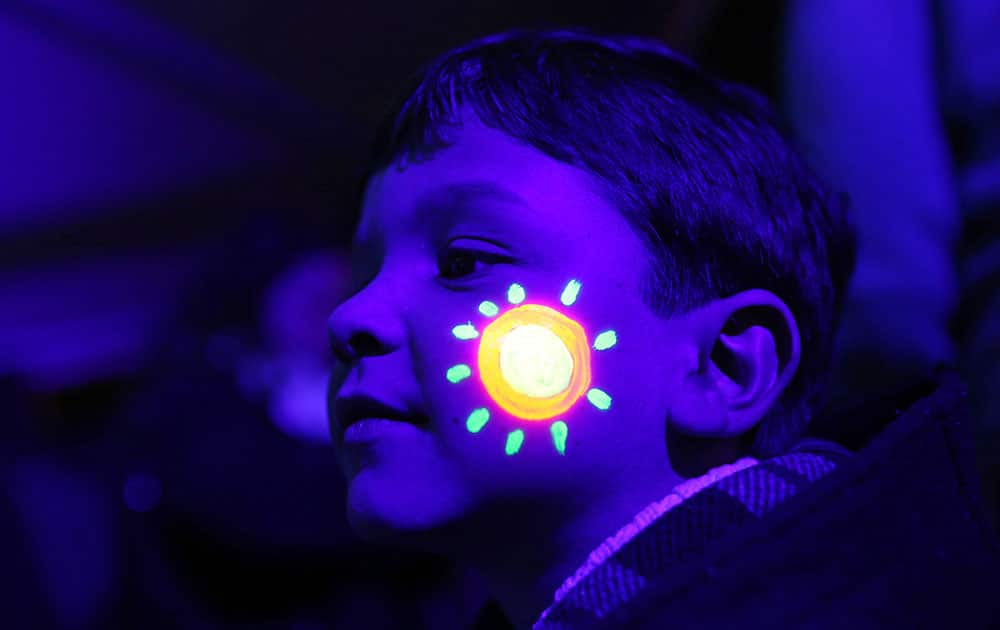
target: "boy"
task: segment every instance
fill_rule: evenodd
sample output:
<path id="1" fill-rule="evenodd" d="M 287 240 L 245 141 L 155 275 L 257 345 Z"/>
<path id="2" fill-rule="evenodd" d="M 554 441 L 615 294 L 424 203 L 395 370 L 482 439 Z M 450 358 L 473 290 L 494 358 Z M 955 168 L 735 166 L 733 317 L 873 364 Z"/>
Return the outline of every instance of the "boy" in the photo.
<path id="1" fill-rule="evenodd" d="M 380 131 L 364 184 L 355 244 L 356 291 L 329 319 L 331 342 L 339 363 L 330 387 L 331 428 L 348 484 L 348 512 L 353 528 L 367 538 L 443 553 L 478 570 L 515 627 L 583 627 L 620 611 L 672 565 L 748 520 L 758 518 L 829 473 L 850 453 L 830 443 L 798 444 L 810 420 L 824 404 L 828 365 L 839 305 L 853 263 L 854 243 L 844 211 L 785 141 L 765 103 L 751 93 L 708 77 L 693 65 L 652 42 L 569 30 L 507 33 L 472 42 L 433 61 L 414 79 Z M 651 535 L 680 514 L 692 516 L 667 528 L 684 537 L 651 553 Z"/>

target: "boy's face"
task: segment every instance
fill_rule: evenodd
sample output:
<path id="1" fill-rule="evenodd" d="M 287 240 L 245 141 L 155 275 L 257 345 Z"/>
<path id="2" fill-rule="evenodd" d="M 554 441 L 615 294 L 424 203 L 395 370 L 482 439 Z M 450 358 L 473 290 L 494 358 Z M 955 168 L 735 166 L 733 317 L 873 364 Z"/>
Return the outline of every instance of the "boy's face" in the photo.
<path id="1" fill-rule="evenodd" d="M 367 538 L 427 534 L 472 518 L 541 519 L 541 512 L 567 516 L 655 465 L 667 468 L 663 425 L 677 368 L 671 368 L 671 349 L 678 334 L 669 320 L 658 319 L 640 300 L 639 281 L 646 267 L 645 249 L 622 216 L 596 192 L 588 175 L 482 124 L 467 112 L 453 145 L 401 171 L 393 166 L 373 177 L 366 191 L 353 255 L 358 291 L 331 315 L 329 326 L 333 343 L 354 349 L 357 360 L 334 371 L 330 392 L 331 431 L 348 484 L 348 514 L 356 530 Z M 582 346 L 567 354 L 544 326 L 507 327 L 497 334 L 491 377 L 480 373 L 480 346 L 492 321 L 500 325 L 505 313 L 528 304 L 542 304 L 579 323 L 586 335 Z M 336 412 L 337 399 L 363 393 L 401 411 L 424 417 L 416 423 L 395 423 L 363 438 L 349 432 L 346 444 Z M 610 402 L 581 394 L 568 409 L 552 417 L 526 420 L 505 409 L 490 395 L 485 381 L 507 379 L 506 391 L 530 408 L 546 409 L 573 387 L 597 388 L 610 396 Z M 616 344 L 600 351 L 593 347 L 598 333 L 615 330 Z M 570 280 L 579 281 L 579 292 L 567 307 L 560 298 Z M 565 447 L 561 454 L 552 427 L 558 420 L 565 424 Z M 471 322 L 476 338 L 460 339 L 452 329 Z M 582 351 L 589 355 L 590 385 L 582 381 Z M 499 308 L 493 316 L 480 311 L 484 300 Z M 524 289 L 523 301 L 509 291 L 513 283 Z M 449 369 L 461 363 L 470 369 L 450 373 Z"/>

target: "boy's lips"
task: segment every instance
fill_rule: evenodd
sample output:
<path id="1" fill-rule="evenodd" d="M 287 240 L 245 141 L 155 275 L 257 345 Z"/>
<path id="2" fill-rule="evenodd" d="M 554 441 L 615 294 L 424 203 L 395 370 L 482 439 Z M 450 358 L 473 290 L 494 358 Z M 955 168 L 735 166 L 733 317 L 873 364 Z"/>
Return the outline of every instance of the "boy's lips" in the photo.
<path id="1" fill-rule="evenodd" d="M 390 426 L 403 423 L 416 425 L 426 422 L 426 418 L 415 413 L 409 412 L 385 403 L 372 396 L 362 393 L 353 393 L 345 396 L 339 396 L 333 401 L 332 408 L 336 432 L 340 442 L 369 440 L 378 433 L 398 427 Z"/>
<path id="2" fill-rule="evenodd" d="M 343 444 L 348 444 L 372 441 L 380 437 L 391 434 L 405 428 L 408 423 L 397 420 L 382 418 L 361 418 L 348 426 L 344 432 L 343 437 Z"/>

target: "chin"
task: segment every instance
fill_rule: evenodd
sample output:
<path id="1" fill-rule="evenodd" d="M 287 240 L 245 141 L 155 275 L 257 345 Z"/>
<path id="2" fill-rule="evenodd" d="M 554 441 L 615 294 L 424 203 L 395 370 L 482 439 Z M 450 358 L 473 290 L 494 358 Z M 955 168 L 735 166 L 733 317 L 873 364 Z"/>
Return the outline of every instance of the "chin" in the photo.
<path id="1" fill-rule="evenodd" d="M 429 551 L 440 551 L 433 541 L 440 538 L 443 531 L 453 528 L 462 519 L 462 511 L 456 509 L 456 501 L 444 499 L 441 493 L 426 490 L 426 485 L 417 485 L 418 480 L 409 479 L 406 484 L 382 478 L 363 470 L 350 481 L 347 498 L 347 520 L 352 530 L 361 539 L 370 542 L 388 543 L 399 546 Z"/>

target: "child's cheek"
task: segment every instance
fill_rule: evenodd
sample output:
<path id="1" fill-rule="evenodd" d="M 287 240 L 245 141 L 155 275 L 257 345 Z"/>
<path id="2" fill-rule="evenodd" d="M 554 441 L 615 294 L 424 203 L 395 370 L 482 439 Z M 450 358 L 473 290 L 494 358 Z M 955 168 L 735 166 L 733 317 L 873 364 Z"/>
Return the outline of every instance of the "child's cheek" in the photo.
<path id="1" fill-rule="evenodd" d="M 607 362 L 618 344 L 615 322 L 605 321 L 595 314 L 604 311 L 597 303 L 588 305 L 588 286 L 582 279 L 569 277 L 535 287 L 513 281 L 497 291 L 498 295 L 469 301 L 460 308 L 439 311 L 421 321 L 426 332 L 419 342 L 419 377 L 433 417 L 446 422 L 438 430 L 447 430 L 450 437 L 480 442 L 495 450 L 499 459 L 530 456 L 569 457 L 573 422 L 593 422 L 612 408 L 615 394 L 596 376 L 608 373 L 599 364 Z M 599 294 L 593 287 L 590 302 L 598 302 Z"/>

